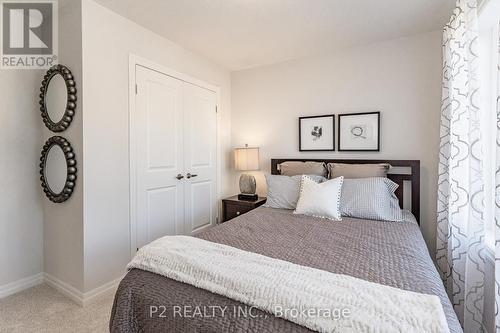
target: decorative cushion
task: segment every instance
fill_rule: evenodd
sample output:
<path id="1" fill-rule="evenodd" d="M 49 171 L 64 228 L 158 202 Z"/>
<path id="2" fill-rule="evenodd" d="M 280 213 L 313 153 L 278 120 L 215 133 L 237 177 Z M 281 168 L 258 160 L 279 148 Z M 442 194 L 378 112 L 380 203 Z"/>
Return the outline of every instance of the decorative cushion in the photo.
<path id="1" fill-rule="evenodd" d="M 379 177 L 374 178 L 352 179 L 345 179 L 342 188 L 342 193 L 340 201 L 340 209 L 342 216 L 354 217 L 364 219 L 399 222 L 404 220 L 402 211 L 399 205 L 399 201 L 395 194 L 398 185 L 387 178 Z"/>
<path id="2" fill-rule="evenodd" d="M 302 176 L 301 182 L 299 199 L 294 214 L 301 214 L 340 221 L 341 217 L 339 206 L 340 206 L 340 199 L 343 180 L 343 177 L 337 178 L 320 183 L 315 182 L 310 176 Z"/>
<path id="3" fill-rule="evenodd" d="M 266 204 L 265 202 L 264 207 L 287 209 L 295 209 L 299 196 L 300 184 L 302 176 L 291 176 L 293 177 L 278 175 L 266 175 L 266 179 L 268 191 Z M 310 177 L 316 182 L 326 181 L 326 177 L 311 175 Z"/>
<path id="4" fill-rule="evenodd" d="M 332 163 L 328 163 L 327 167 L 330 180 L 331 179 L 336 178 L 342 176 L 346 179 L 366 178 L 371 177 L 387 177 L 387 173 L 391 167 L 391 165 L 387 163 L 375 164 L 354 164 Z"/>
<path id="5" fill-rule="evenodd" d="M 289 162 L 284 162 L 280 164 L 281 175 L 289 176 L 302 175 L 314 175 L 326 177 L 327 171 L 325 163 L 321 162 L 309 162 L 291 161 L 287 161 Z"/>

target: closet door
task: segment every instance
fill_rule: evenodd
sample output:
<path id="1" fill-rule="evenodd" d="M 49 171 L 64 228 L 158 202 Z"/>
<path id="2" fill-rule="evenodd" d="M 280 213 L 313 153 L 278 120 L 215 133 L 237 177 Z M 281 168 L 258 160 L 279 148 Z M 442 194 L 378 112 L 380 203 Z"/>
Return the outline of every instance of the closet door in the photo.
<path id="1" fill-rule="evenodd" d="M 186 83 L 184 90 L 184 161 L 186 175 L 185 190 L 185 233 L 190 234 L 199 232 L 215 223 L 215 219 L 217 215 L 216 181 L 217 177 L 216 173 L 217 167 L 216 163 L 217 149 L 217 117 L 216 108 L 217 98 L 215 92 Z"/>
<path id="2" fill-rule="evenodd" d="M 134 159 L 136 174 L 136 205 L 135 209 L 136 233 L 136 246 L 140 247 L 162 236 L 181 234 L 185 233 L 184 220 L 184 187 L 185 179 L 177 175 L 184 175 L 183 130 L 185 126 L 183 116 L 183 100 L 184 82 L 141 66 L 136 66 L 136 77 L 137 91 L 135 112 L 131 115 L 132 129 L 131 149 L 135 149 Z"/>

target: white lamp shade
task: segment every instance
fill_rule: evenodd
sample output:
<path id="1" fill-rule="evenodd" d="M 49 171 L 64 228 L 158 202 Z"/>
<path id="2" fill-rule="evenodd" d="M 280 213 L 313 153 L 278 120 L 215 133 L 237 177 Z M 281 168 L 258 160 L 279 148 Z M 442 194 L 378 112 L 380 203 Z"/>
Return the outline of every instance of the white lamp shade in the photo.
<path id="1" fill-rule="evenodd" d="M 235 169 L 241 171 L 246 171 L 259 170 L 259 148 L 236 148 L 235 151 Z"/>

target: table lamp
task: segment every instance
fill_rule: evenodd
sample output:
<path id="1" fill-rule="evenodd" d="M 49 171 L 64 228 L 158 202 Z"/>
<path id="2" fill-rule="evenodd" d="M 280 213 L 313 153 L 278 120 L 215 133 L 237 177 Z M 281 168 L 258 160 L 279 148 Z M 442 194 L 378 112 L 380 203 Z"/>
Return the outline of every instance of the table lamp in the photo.
<path id="1" fill-rule="evenodd" d="M 236 148 L 234 152 L 235 154 L 235 169 L 238 171 L 252 171 L 259 170 L 259 148 L 249 148 L 247 143 L 244 148 Z M 254 201 L 258 199 L 258 195 L 256 193 L 256 181 L 254 176 L 250 174 L 244 173 L 240 175 L 239 183 L 240 193 L 238 196 L 238 200 L 243 200 Z"/>

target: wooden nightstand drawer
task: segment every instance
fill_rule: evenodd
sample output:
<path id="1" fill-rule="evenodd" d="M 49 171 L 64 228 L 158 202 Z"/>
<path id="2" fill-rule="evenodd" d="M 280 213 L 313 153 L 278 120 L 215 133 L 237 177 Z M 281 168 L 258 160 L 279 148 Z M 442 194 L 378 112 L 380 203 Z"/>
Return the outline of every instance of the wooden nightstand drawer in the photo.
<path id="1" fill-rule="evenodd" d="M 223 199 L 223 222 L 230 220 L 246 213 L 260 206 L 266 202 L 266 198 L 261 197 L 255 201 L 250 201 L 238 200 L 237 195 L 229 198 Z"/>
<path id="2" fill-rule="evenodd" d="M 227 202 L 225 209 L 225 220 L 229 220 L 241 215 L 253 209 L 253 207 L 249 206 L 243 206 L 238 204 L 228 203 Z"/>

